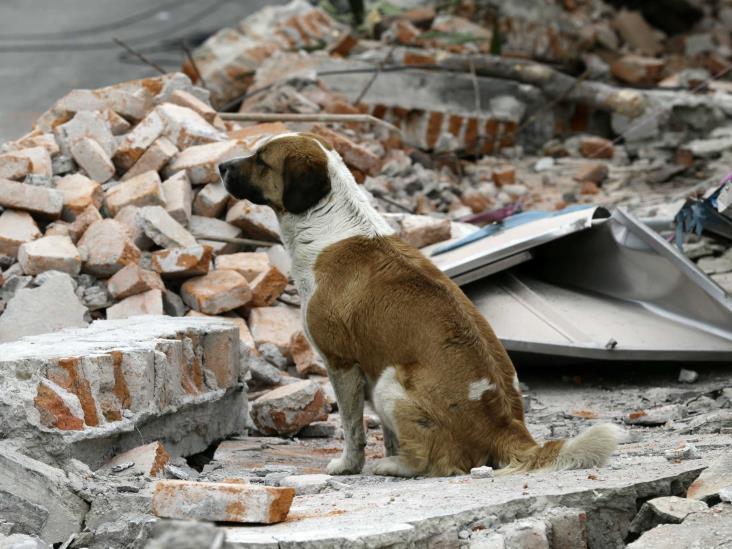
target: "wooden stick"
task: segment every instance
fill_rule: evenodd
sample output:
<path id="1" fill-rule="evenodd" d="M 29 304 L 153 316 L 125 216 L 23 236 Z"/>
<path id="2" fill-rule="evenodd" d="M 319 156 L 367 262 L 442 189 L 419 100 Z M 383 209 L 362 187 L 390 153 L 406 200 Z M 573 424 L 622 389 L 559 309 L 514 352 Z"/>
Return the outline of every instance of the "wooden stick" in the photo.
<path id="1" fill-rule="evenodd" d="M 218 112 L 219 116 L 224 120 L 239 121 L 274 122 L 278 121 L 287 122 L 342 122 L 371 123 L 383 126 L 393 131 L 401 134 L 401 130 L 392 124 L 368 114 L 325 114 L 321 113 L 311 114 L 275 113 L 234 113 Z"/>
<path id="2" fill-rule="evenodd" d="M 136 51 L 120 39 L 116 38 L 111 39 L 117 44 L 142 61 L 146 64 L 153 68 L 161 74 L 167 74 L 168 71 L 166 71 L 156 63 L 150 60 L 142 54 Z"/>
<path id="3" fill-rule="evenodd" d="M 220 242 L 243 245 L 252 246 L 270 247 L 279 244 L 278 242 L 265 241 L 252 239 L 213 236 L 194 234 L 194 237 L 199 240 L 206 240 L 216 242 Z"/>

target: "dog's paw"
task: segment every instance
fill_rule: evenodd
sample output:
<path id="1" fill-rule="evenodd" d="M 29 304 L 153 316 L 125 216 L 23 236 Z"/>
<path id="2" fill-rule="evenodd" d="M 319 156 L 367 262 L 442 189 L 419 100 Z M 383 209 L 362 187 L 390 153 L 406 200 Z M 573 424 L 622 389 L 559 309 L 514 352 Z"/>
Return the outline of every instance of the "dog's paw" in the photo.
<path id="1" fill-rule="evenodd" d="M 329 475 L 340 475 L 359 474 L 363 467 L 363 461 L 350 459 L 345 456 L 340 456 L 342 457 L 332 459 L 328 464 L 326 470 Z"/>
<path id="2" fill-rule="evenodd" d="M 407 477 L 413 477 L 417 475 L 417 473 L 403 461 L 401 457 L 397 456 L 392 456 L 376 460 L 372 467 L 372 473 L 376 475 L 386 476 Z"/>

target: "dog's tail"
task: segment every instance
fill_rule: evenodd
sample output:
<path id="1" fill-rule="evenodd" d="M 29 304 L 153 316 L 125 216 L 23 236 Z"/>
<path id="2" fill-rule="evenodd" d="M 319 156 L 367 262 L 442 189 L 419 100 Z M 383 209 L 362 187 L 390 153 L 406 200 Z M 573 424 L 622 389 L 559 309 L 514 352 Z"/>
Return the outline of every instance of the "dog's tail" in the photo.
<path id="1" fill-rule="evenodd" d="M 513 453 L 507 466 L 496 472 L 503 475 L 536 470 L 552 471 L 590 468 L 604 465 L 622 440 L 626 437 L 625 431 L 618 426 L 611 424 L 600 424 L 591 427 L 574 438 L 565 440 L 546 441 L 543 445 L 533 444 Z"/>

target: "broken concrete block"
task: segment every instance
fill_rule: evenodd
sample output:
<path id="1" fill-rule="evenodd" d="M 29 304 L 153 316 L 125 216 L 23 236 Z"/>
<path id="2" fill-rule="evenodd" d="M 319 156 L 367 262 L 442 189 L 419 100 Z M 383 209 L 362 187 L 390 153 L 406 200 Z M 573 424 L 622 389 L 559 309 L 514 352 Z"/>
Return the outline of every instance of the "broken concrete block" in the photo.
<path id="1" fill-rule="evenodd" d="M 124 206 L 133 205 L 138 207 L 160 205 L 165 206 L 165 200 L 160 179 L 158 173 L 154 171 L 150 171 L 122 182 L 106 191 L 105 196 L 105 204 L 110 215 L 114 217 Z"/>
<path id="2" fill-rule="evenodd" d="M 184 316 L 188 309 L 180 296 L 174 292 L 167 289 L 165 289 L 163 293 L 163 306 L 165 314 L 170 316 L 177 317 Z"/>
<path id="3" fill-rule="evenodd" d="M 302 326 L 299 312 L 289 307 L 262 307 L 252 309 L 249 319 L 249 327 L 257 347 L 269 343 L 274 345 L 286 356 L 291 356 L 290 349 L 290 343 L 294 333 L 302 330 Z"/>
<path id="4" fill-rule="evenodd" d="M 700 459 L 702 456 L 698 449 L 692 444 L 688 443 L 665 452 L 665 457 L 670 461 L 678 461 L 692 459 Z"/>
<path id="5" fill-rule="evenodd" d="M 164 276 L 179 277 L 188 277 L 208 274 L 213 255 L 213 250 L 210 246 L 200 245 L 194 246 L 168 249 L 155 251 L 152 255 L 152 269 Z"/>
<path id="6" fill-rule="evenodd" d="M 37 535 L 49 544 L 65 542 L 82 528 L 84 517 L 88 509 L 88 504 L 75 494 L 65 473 L 61 470 L 21 454 L 7 441 L 3 441 L 0 445 L 0 517 L 5 518 L 14 509 L 21 512 L 11 514 L 17 528 L 28 534 Z M 10 508 L 6 508 L 6 504 L 10 504 Z"/>
<path id="7" fill-rule="evenodd" d="M 327 414 L 325 410 L 325 399 L 322 391 L 317 383 L 307 380 L 297 382 L 283 386 L 266 393 L 252 403 L 251 416 L 259 431 L 267 435 L 292 435 L 314 421 L 321 421 L 327 419 Z"/>
<path id="8" fill-rule="evenodd" d="M 626 55 L 619 58 L 611 64 L 611 69 L 612 73 L 615 77 L 623 82 L 636 86 L 650 86 L 660 81 L 663 76 L 663 72 L 666 62 L 663 60 L 650 57 L 645 57 L 634 55 Z"/>
<path id="9" fill-rule="evenodd" d="M 165 465 L 170 461 L 170 456 L 161 442 L 157 441 L 137 447 L 122 453 L 118 454 L 105 465 L 105 469 L 132 462 L 131 470 L 140 474 L 155 477 L 163 475 Z"/>
<path id="10" fill-rule="evenodd" d="M 7 256 L 13 257 L 17 256 L 18 249 L 22 244 L 36 239 L 40 237 L 41 233 L 36 223 L 30 214 L 26 212 L 7 209 L 0 214 L 0 254 Z"/>
<path id="11" fill-rule="evenodd" d="M 122 208 L 113 219 L 123 224 L 134 243 L 140 250 L 148 250 L 155 246 L 155 243 L 145 234 L 138 216 L 140 208 L 136 206 L 130 205 Z"/>
<path id="12" fill-rule="evenodd" d="M 401 221 L 401 229 L 399 233 L 400 238 L 412 246 L 419 248 L 450 239 L 451 235 L 451 222 L 447 219 L 441 219 L 429 216 L 405 215 Z"/>
<path id="13" fill-rule="evenodd" d="M 132 126 L 127 120 L 112 110 L 110 109 L 106 109 L 102 111 L 102 113 L 106 120 L 113 135 L 118 136 L 128 133 L 131 130 Z M 115 151 L 111 151 L 110 155 L 114 152 Z"/>
<path id="14" fill-rule="evenodd" d="M 136 316 L 145 315 L 164 315 L 162 293 L 160 289 L 153 289 L 148 291 L 127 297 L 118 303 L 108 308 L 106 312 L 108 320 L 123 319 Z"/>
<path id="15" fill-rule="evenodd" d="M 47 236 L 20 245 L 18 252 L 18 259 L 25 274 L 34 275 L 50 270 L 60 271 L 75 276 L 79 274 L 81 266 L 81 260 L 78 250 L 69 237 L 65 236 Z"/>
<path id="16" fill-rule="evenodd" d="M 164 135 L 169 139 L 181 150 L 194 146 L 225 140 L 226 136 L 210 124 L 201 116 L 192 109 L 169 103 L 165 103 L 158 106 L 156 110 L 165 123 Z"/>
<path id="17" fill-rule="evenodd" d="M 152 144 L 123 176 L 122 181 L 127 180 L 150 171 L 160 171 L 178 151 L 174 144 L 164 137 L 158 137 Z"/>
<path id="18" fill-rule="evenodd" d="M 479 467 L 471 468 L 470 473 L 470 477 L 478 479 L 493 478 L 494 475 L 492 467 L 484 466 Z"/>
<path id="19" fill-rule="evenodd" d="M 258 388 L 270 388 L 280 384 L 282 379 L 282 371 L 260 357 L 254 356 L 249 359 L 248 364 L 251 377 L 251 384 Z"/>
<path id="20" fill-rule="evenodd" d="M 63 206 L 63 194 L 58 190 L 20 183 L 4 179 L 0 179 L 0 206 L 7 208 L 21 210 L 47 218 L 54 219 L 60 217 Z"/>
<path id="21" fill-rule="evenodd" d="M 201 237 L 235 238 L 239 237 L 242 231 L 237 227 L 220 219 L 210 218 L 202 216 L 192 215 L 189 227 L 190 232 L 196 236 L 200 244 L 204 244 L 211 247 L 217 255 L 228 254 L 237 251 L 240 247 L 239 245 L 216 240 L 207 240 Z"/>
<path id="22" fill-rule="evenodd" d="M 111 276 L 128 264 L 138 262 L 140 258 L 140 251 L 131 240 L 126 226 L 116 220 L 104 219 L 91 224 L 77 244 L 81 258 L 83 271 L 94 276 L 105 278 Z"/>
<path id="23" fill-rule="evenodd" d="M 614 154 L 614 148 L 612 142 L 604 138 L 593 136 L 584 136 L 580 142 L 580 152 L 582 156 L 589 158 L 596 158 L 611 159 Z"/>
<path id="24" fill-rule="evenodd" d="M 197 240 L 183 226 L 170 216 L 162 206 L 146 206 L 141 208 L 137 215 L 145 234 L 159 246 L 163 248 L 167 248 L 188 247 L 197 245 Z"/>
<path id="25" fill-rule="evenodd" d="M 284 521 L 287 515 L 296 490 L 290 488 L 277 488 L 238 483 L 209 483 L 175 480 L 163 480 L 156 483 L 152 506 L 154 514 L 161 517 L 196 520 L 270 524 Z"/>
<path id="26" fill-rule="evenodd" d="M 251 355 L 258 355 L 255 342 L 244 319 L 231 313 L 227 316 L 222 316 L 221 318 L 229 321 L 237 327 L 239 331 L 239 339 L 241 344 L 248 350 Z"/>
<path id="27" fill-rule="evenodd" d="M 112 158 L 116 166 L 125 171 L 130 169 L 139 159 L 150 146 L 162 133 L 165 128 L 165 123 L 157 110 L 153 110 L 142 120 L 138 123 L 132 131 L 126 134 L 119 144 Z"/>
<path id="28" fill-rule="evenodd" d="M 245 278 L 235 271 L 225 270 L 218 270 L 199 277 L 193 278 L 185 282 L 181 288 L 181 296 L 185 303 L 197 311 L 208 314 L 215 315 L 247 305 L 251 301 L 252 292 Z"/>
<path id="29" fill-rule="evenodd" d="M 699 476 L 690 486 L 687 491 L 687 497 L 697 500 L 705 500 L 718 494 L 720 490 L 728 486 L 732 485 L 732 454 L 726 453 L 718 458 L 706 469 L 702 472 Z"/>
<path id="30" fill-rule="evenodd" d="M 0 342 L 12 341 L 26 336 L 56 331 L 62 328 L 87 326 L 86 318 L 87 310 L 76 295 L 74 282 L 67 274 L 50 279 L 40 287 L 32 289 L 28 288 L 18 290 L 8 303 L 0 319 Z"/>
<path id="31" fill-rule="evenodd" d="M 32 147 L 23 149 L 9 153 L 16 157 L 28 159 L 29 165 L 29 172 L 25 175 L 36 175 L 51 178 L 53 174 L 51 157 L 48 151 L 45 147 Z"/>
<path id="32" fill-rule="evenodd" d="M 197 215 L 214 218 L 219 216 L 225 209 L 230 197 L 221 181 L 208 184 L 199 191 L 193 204 L 193 212 Z"/>
<path id="33" fill-rule="evenodd" d="M 89 138 L 83 137 L 73 140 L 70 146 L 70 151 L 72 156 L 76 162 L 86 173 L 91 178 L 100 183 L 104 183 L 114 175 L 115 171 L 114 165 L 103 149 L 97 142 Z"/>
<path id="34" fill-rule="evenodd" d="M 535 518 L 526 518 L 503 526 L 500 530 L 504 537 L 505 541 L 505 549 L 550 549 L 549 540 L 548 538 L 549 534 L 546 523 L 543 520 Z"/>
<path id="35" fill-rule="evenodd" d="M 250 282 L 271 268 L 270 260 L 266 252 L 241 252 L 239 253 L 221 255 L 217 256 L 215 260 L 216 269 L 224 269 L 235 270 L 241 274 Z"/>
<path id="36" fill-rule="evenodd" d="M 185 172 L 179 172 L 162 182 L 163 193 L 166 205 L 166 211 L 179 223 L 184 226 L 188 226 L 191 217 L 192 209 L 192 191 L 190 182 Z"/>
<path id="37" fill-rule="evenodd" d="M 257 276 L 251 283 L 252 295 L 251 306 L 258 307 L 263 307 L 272 305 L 283 292 L 288 283 L 288 279 L 274 266 L 271 267 Z"/>
<path id="38" fill-rule="evenodd" d="M 165 287 L 158 273 L 144 269 L 131 262 L 107 280 L 107 289 L 114 299 L 121 299 L 154 289 L 163 291 Z"/>
<path id="39" fill-rule="evenodd" d="M 11 153 L 0 154 L 0 178 L 15 180 L 22 180 L 31 170 L 31 160 L 25 156 L 20 156 L 10 152 Z"/>
<path id="40" fill-rule="evenodd" d="M 587 517 L 585 511 L 581 509 L 561 507 L 554 507 L 543 513 L 543 517 L 550 527 L 551 533 L 550 539 L 552 549 L 587 549 L 588 545 L 587 527 L 586 529 Z"/>
<path id="41" fill-rule="evenodd" d="M 115 145 L 114 135 L 110 123 L 109 116 L 102 112 L 97 112 L 89 110 L 83 110 L 77 112 L 71 120 L 54 128 L 54 133 L 63 154 L 70 155 L 72 143 L 78 139 L 87 138 L 96 142 L 103 150 L 106 157 L 111 157 L 114 151 Z"/>
<path id="42" fill-rule="evenodd" d="M 298 373 L 302 378 L 307 378 L 309 374 L 323 375 L 327 375 L 327 371 L 323 362 L 313 349 L 306 337 L 303 331 L 297 331 L 292 335 L 290 343 L 290 349 L 291 355 Z"/>
<path id="43" fill-rule="evenodd" d="M 382 163 L 381 159 L 365 147 L 354 142 L 342 135 L 322 126 L 314 126 L 313 132 L 322 137 L 338 152 L 348 166 L 351 166 L 369 175 L 374 176 L 379 174 Z"/>
<path id="44" fill-rule="evenodd" d="M 68 236 L 76 243 L 83 235 L 88 228 L 90 226 L 97 221 L 101 221 L 102 217 L 97 208 L 92 205 L 90 205 L 80 213 L 76 217 L 74 221 L 66 226 Z"/>
<path id="45" fill-rule="evenodd" d="M 701 501 L 673 496 L 655 498 L 645 502 L 638 513 L 629 526 L 629 532 L 636 534 L 640 534 L 661 524 L 677 524 L 683 522 L 686 517 L 691 513 L 704 511 L 708 509 L 707 504 Z"/>
<path id="46" fill-rule="evenodd" d="M 100 184 L 79 173 L 78 173 L 59 178 L 56 182 L 56 189 L 63 193 L 63 203 L 62 218 L 66 221 L 71 222 L 75 220 L 77 215 L 81 214 L 88 206 L 92 205 L 97 209 L 101 208 L 104 197 L 104 193 Z"/>
<path id="47" fill-rule="evenodd" d="M 216 111 L 208 104 L 189 93 L 183 90 L 175 90 L 170 97 L 170 102 L 179 106 L 186 107 L 194 111 L 207 121 L 208 123 L 212 124 L 217 115 Z"/>
<path id="48" fill-rule="evenodd" d="M 276 215 L 272 209 L 266 206 L 258 205 L 252 203 L 247 200 L 242 200 L 235 203 L 228 211 L 226 217 L 227 222 L 242 229 L 243 236 L 251 238 L 277 242 L 280 242 L 280 233 L 279 224 Z"/>
<path id="49" fill-rule="evenodd" d="M 331 475 L 323 474 L 305 474 L 301 475 L 288 475 L 278 481 L 277 485 L 281 487 L 289 487 L 295 490 L 296 495 L 309 495 L 319 493 L 327 488 L 332 477 Z"/>
<path id="50" fill-rule="evenodd" d="M 670 421 L 678 420 L 686 417 L 687 411 L 685 407 L 675 404 L 665 406 L 632 412 L 624 418 L 625 423 L 633 425 L 662 425 Z"/>
<path id="51" fill-rule="evenodd" d="M 235 141 L 221 141 L 187 148 L 178 153 L 168 166 L 166 173 L 172 174 L 179 171 L 185 171 L 193 184 L 202 184 L 218 182 L 220 178 L 218 171 L 218 163 L 245 154 L 247 150 Z"/>

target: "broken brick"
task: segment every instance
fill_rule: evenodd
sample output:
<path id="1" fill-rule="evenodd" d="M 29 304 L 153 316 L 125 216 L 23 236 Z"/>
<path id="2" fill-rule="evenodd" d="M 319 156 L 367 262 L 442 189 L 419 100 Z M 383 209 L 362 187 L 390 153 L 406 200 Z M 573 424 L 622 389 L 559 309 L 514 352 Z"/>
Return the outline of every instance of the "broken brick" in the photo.
<path id="1" fill-rule="evenodd" d="M 52 219 L 56 219 L 60 217 L 63 206 L 63 195 L 59 190 L 20 183 L 4 179 L 0 179 L 0 206 L 7 208 L 21 210 L 44 217 Z"/>
<path id="2" fill-rule="evenodd" d="M 175 90 L 170 97 L 170 102 L 179 106 L 186 107 L 194 111 L 207 121 L 208 123 L 212 124 L 217 115 L 216 111 L 208 104 L 202 101 L 184 90 Z"/>
<path id="3" fill-rule="evenodd" d="M 220 181 L 218 166 L 220 162 L 234 157 L 243 154 L 244 150 L 236 141 L 222 141 L 196 146 L 192 146 L 184 149 L 174 157 L 167 168 L 166 173 L 171 174 L 180 171 L 186 171 L 192 184 L 201 184 L 212 183 Z"/>
<path id="4" fill-rule="evenodd" d="M 123 170 L 129 170 L 152 144 L 161 134 L 165 127 L 165 123 L 160 115 L 156 110 L 152 110 L 144 119 L 138 123 L 132 131 L 126 134 L 119 144 L 112 158 L 116 166 Z"/>
<path id="5" fill-rule="evenodd" d="M 604 138 L 593 136 L 586 136 L 581 139 L 580 146 L 580 153 L 587 158 L 598 158 L 609 159 L 613 157 L 614 153 L 614 148 L 612 142 Z"/>
<path id="6" fill-rule="evenodd" d="M 245 278 L 235 271 L 225 270 L 218 270 L 199 277 L 193 278 L 185 282 L 181 288 L 181 296 L 186 304 L 197 311 L 207 314 L 215 315 L 241 307 L 248 304 L 252 297 L 252 292 Z"/>
<path id="7" fill-rule="evenodd" d="M 323 375 L 327 375 L 327 371 L 322 361 L 315 352 L 306 337 L 303 331 L 297 331 L 292 335 L 290 345 L 292 357 L 297 371 L 300 377 L 307 378 L 309 374 Z"/>
<path id="8" fill-rule="evenodd" d="M 115 171 L 114 165 L 103 149 L 97 142 L 89 138 L 83 137 L 74 140 L 70 146 L 70 151 L 74 159 L 90 178 L 100 183 L 104 183 L 114 175 Z"/>
<path id="9" fill-rule="evenodd" d="M 165 127 L 163 133 L 169 140 L 181 150 L 194 146 L 223 140 L 226 137 L 192 109 L 169 103 L 165 103 L 155 108 L 159 115 L 163 119 Z"/>
<path id="10" fill-rule="evenodd" d="M 209 246 L 199 244 L 188 247 L 183 247 L 160 250 L 153 252 L 151 259 L 153 269 L 158 273 L 164 276 L 179 277 L 187 277 L 204 275 L 209 272 L 209 266 L 212 260 L 213 254 L 213 249 Z"/>
<path id="11" fill-rule="evenodd" d="M 165 137 L 158 137 L 153 143 L 124 175 L 121 180 L 127 180 L 149 171 L 160 171 L 168 162 L 172 158 L 178 153 L 178 149 Z"/>
<path id="12" fill-rule="evenodd" d="M 507 165 L 509 166 L 502 166 L 494 168 L 492 172 L 492 177 L 495 184 L 499 186 L 513 184 L 516 180 L 516 172 L 513 166 Z"/>
<path id="13" fill-rule="evenodd" d="M 113 298 L 117 299 L 121 299 L 153 289 L 165 290 L 164 285 L 158 273 L 144 269 L 135 264 L 128 264 L 107 280 L 107 288 Z"/>
<path id="14" fill-rule="evenodd" d="M 170 460 L 170 455 L 161 442 L 157 441 L 137 447 L 117 455 L 105 464 L 105 468 L 110 468 L 114 466 L 132 462 L 133 466 L 130 470 L 139 474 L 153 477 L 162 476 L 165 466 Z"/>
<path id="15" fill-rule="evenodd" d="M 157 289 L 153 289 L 148 291 L 128 297 L 107 309 L 107 319 L 122 319 L 134 316 L 147 315 L 164 315 L 162 296 L 161 290 Z"/>
<path id="16" fill-rule="evenodd" d="M 210 217 L 215 218 L 222 214 L 230 198 L 229 194 L 220 180 L 213 183 L 209 183 L 199 191 L 193 204 L 193 213 L 200 216 Z"/>
<path id="17" fill-rule="evenodd" d="M 0 214 L 0 255 L 15 257 L 17 256 L 18 248 L 24 243 L 32 241 L 42 236 L 42 234 L 32 216 L 26 212 L 7 209 Z"/>
<path id="18" fill-rule="evenodd" d="M 273 344 L 286 356 L 290 356 L 290 346 L 292 335 L 296 332 L 302 330 L 302 325 L 300 315 L 298 311 L 289 307 L 261 307 L 252 309 L 249 318 L 249 328 L 258 347 L 263 344 Z"/>
<path id="19" fill-rule="evenodd" d="M 157 205 L 165 205 L 165 200 L 159 175 L 156 171 L 149 171 L 125 181 L 121 182 L 107 190 L 105 194 L 105 205 L 110 214 L 113 218 L 124 206 L 133 205 L 139 207 Z"/>
<path id="20" fill-rule="evenodd" d="M 590 181 L 600 185 L 607 177 L 609 172 L 607 165 L 598 162 L 594 163 L 589 162 L 581 165 L 574 178 L 576 181 Z"/>
<path id="21" fill-rule="evenodd" d="M 258 307 L 271 306 L 283 292 L 288 283 L 288 279 L 274 266 L 271 267 L 258 275 L 251 283 L 252 295 L 251 306 Z"/>
<path id="22" fill-rule="evenodd" d="M 315 381 L 304 380 L 279 387 L 266 393 L 253 402 L 251 406 L 251 417 L 260 432 L 266 435 L 291 435 L 313 422 L 327 419 L 325 398 L 320 387 Z"/>
<path id="23" fill-rule="evenodd" d="M 346 164 L 355 168 L 369 175 L 375 176 L 381 171 L 382 160 L 366 148 L 335 132 L 322 126 L 317 126 L 312 129 L 314 133 L 324 138 L 338 153 Z"/>
<path id="24" fill-rule="evenodd" d="M 141 208 L 138 213 L 138 219 L 146 235 L 159 246 L 163 248 L 171 248 L 193 246 L 197 245 L 196 239 L 183 226 L 170 216 L 162 206 L 146 206 Z"/>
<path id="25" fill-rule="evenodd" d="M 140 251 L 131 239 L 125 225 L 109 218 L 94 222 L 85 232 L 77 244 L 82 261 L 83 271 L 98 277 L 105 278 L 111 276 L 128 264 L 138 262 L 140 258 Z"/>
<path id="26" fill-rule="evenodd" d="M 30 275 L 36 275 L 49 270 L 54 270 L 67 273 L 72 276 L 78 275 L 81 267 L 81 260 L 78 250 L 68 236 L 57 236 L 47 236 L 22 244 L 18 250 L 18 259 L 24 273 Z"/>
<path id="27" fill-rule="evenodd" d="M 75 173 L 61 178 L 56 181 L 56 189 L 63 193 L 63 203 L 62 218 L 69 222 L 74 221 L 77 215 L 81 214 L 85 209 L 91 205 L 97 209 L 101 207 L 104 196 L 102 188 L 100 184 L 79 173 Z"/>
<path id="28" fill-rule="evenodd" d="M 250 283 L 261 274 L 270 269 L 271 263 L 268 254 L 264 252 L 241 252 L 239 253 L 221 255 L 217 256 L 215 261 L 216 269 L 228 269 L 237 271 L 245 277 Z"/>
<path id="29" fill-rule="evenodd" d="M 276 242 L 280 240 L 279 229 L 279 223 L 273 210 L 267 206 L 254 204 L 247 200 L 240 200 L 233 205 L 228 211 L 226 217 L 226 222 L 242 229 L 243 236 L 255 239 L 259 239 Z"/>
<path id="30" fill-rule="evenodd" d="M 190 182 L 185 172 L 179 172 L 162 182 L 162 186 L 166 205 L 166 211 L 179 223 L 185 227 L 189 224 L 192 212 L 192 191 Z"/>

